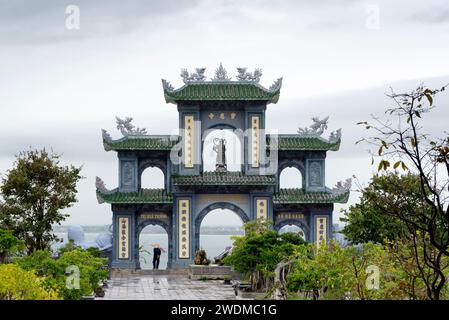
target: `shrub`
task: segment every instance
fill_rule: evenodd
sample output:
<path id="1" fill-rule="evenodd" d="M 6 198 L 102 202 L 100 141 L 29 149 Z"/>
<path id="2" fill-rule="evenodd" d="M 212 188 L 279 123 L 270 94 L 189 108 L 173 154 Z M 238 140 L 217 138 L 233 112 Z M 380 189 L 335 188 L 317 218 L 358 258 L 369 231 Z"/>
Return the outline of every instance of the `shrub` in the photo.
<path id="1" fill-rule="evenodd" d="M 408 275 L 404 273 L 403 266 L 396 261 L 387 248 L 381 245 L 367 243 L 356 247 L 352 246 L 344 248 L 334 241 L 321 246 L 317 250 L 315 245 L 311 244 L 295 252 L 293 268 L 287 277 L 288 291 L 300 294 L 305 298 L 322 299 L 358 299 L 363 300 L 370 299 L 416 299 L 416 296 L 412 297 L 406 284 Z M 373 276 L 373 267 L 379 271 L 379 281 L 377 289 L 366 284 Z M 414 282 L 417 287 L 420 283 Z"/>
<path id="2" fill-rule="evenodd" d="M 64 253 L 72 251 L 78 249 L 82 249 L 81 247 L 75 244 L 73 240 L 69 240 L 69 242 L 65 245 L 60 248 L 59 248 L 58 252 L 59 256 L 63 255 Z M 91 247 L 86 248 L 88 249 L 83 249 L 86 251 L 90 253 L 93 257 L 100 258 L 101 256 L 101 250 L 97 248 Z"/>
<path id="3" fill-rule="evenodd" d="M 105 280 L 108 276 L 108 270 L 100 269 L 107 263 L 107 259 L 94 257 L 89 251 L 80 249 L 75 249 L 64 254 L 57 260 L 57 264 L 64 273 L 63 279 L 64 285 L 62 291 L 65 298 L 70 299 L 79 299 L 85 295 L 89 295 L 98 287 L 101 280 Z M 66 278 L 65 275 L 65 270 L 71 266 L 78 266 L 80 273 L 80 289 L 67 289 L 65 283 Z"/>
<path id="4" fill-rule="evenodd" d="M 16 254 L 21 251 L 25 250 L 25 245 L 23 241 L 14 236 L 12 231 L 8 230 L 0 229 L 0 263 L 6 263 L 9 257 L 10 256 Z"/>
<path id="5" fill-rule="evenodd" d="M 234 246 L 230 255 L 222 259 L 225 264 L 233 266 L 236 271 L 244 274 L 249 279 L 253 289 L 263 289 L 269 287 L 274 280 L 274 271 L 277 264 L 290 256 L 294 253 L 296 247 L 304 242 L 299 235 L 292 233 L 288 233 L 280 235 L 275 230 L 269 230 L 270 222 L 253 221 L 245 224 L 245 236 L 234 236 Z"/>
<path id="6" fill-rule="evenodd" d="M 57 252 L 59 256 L 63 255 L 66 252 L 72 251 L 80 247 L 75 244 L 73 240 L 69 240 L 65 245 L 60 247 Z"/>
<path id="7" fill-rule="evenodd" d="M 0 300 L 52 300 L 59 299 L 57 292 L 55 290 L 46 288 L 43 284 L 44 279 L 35 275 L 34 271 L 28 271 L 24 270 L 19 266 L 15 264 L 5 264 L 0 266 Z"/>
<path id="8" fill-rule="evenodd" d="M 40 276 L 45 277 L 44 285 L 48 288 L 56 287 L 61 296 L 67 300 L 80 300 L 82 296 L 89 295 L 99 286 L 99 282 L 106 279 L 108 275 L 108 271 L 101 268 L 107 263 L 107 259 L 95 257 L 90 251 L 75 247 L 68 251 L 66 251 L 57 259 L 53 259 L 48 251 L 37 251 L 26 257 L 20 258 L 16 260 L 20 266 L 27 270 L 33 270 Z M 66 271 L 68 267 L 77 267 L 79 271 L 79 288 L 71 288 L 66 285 L 67 276 Z M 96 251 L 91 251 L 95 254 Z"/>

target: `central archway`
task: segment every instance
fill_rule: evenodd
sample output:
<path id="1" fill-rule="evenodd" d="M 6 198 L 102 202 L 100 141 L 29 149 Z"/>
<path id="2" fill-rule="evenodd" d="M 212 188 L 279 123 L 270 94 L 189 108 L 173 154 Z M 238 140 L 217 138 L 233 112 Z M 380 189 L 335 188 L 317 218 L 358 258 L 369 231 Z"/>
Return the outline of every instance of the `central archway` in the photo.
<path id="1" fill-rule="evenodd" d="M 310 239 L 310 229 L 308 225 L 308 224 L 301 220 L 295 219 L 286 219 L 279 222 L 274 225 L 274 229 L 278 232 L 281 232 L 284 227 L 290 227 L 295 226 L 299 228 L 300 233 L 302 233 L 303 239 L 307 241 L 311 240 Z"/>
<path id="2" fill-rule="evenodd" d="M 250 220 L 248 214 L 238 206 L 234 204 L 226 202 L 218 202 L 209 205 L 200 211 L 195 220 L 195 238 L 194 253 L 200 249 L 201 224 L 206 216 L 213 211 L 232 211 L 224 214 L 235 214 L 241 221 L 241 226 Z M 217 255 L 222 252 L 207 252 L 209 258 L 212 260 Z M 225 242 L 222 249 L 224 250 L 226 246 Z"/>

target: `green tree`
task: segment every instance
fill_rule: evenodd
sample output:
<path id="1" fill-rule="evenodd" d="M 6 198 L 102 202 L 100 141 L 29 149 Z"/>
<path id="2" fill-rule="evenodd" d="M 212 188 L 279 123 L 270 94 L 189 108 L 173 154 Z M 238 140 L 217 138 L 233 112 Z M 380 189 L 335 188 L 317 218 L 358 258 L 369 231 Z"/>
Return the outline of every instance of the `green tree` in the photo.
<path id="1" fill-rule="evenodd" d="M 50 242 L 58 239 L 52 232 L 52 225 L 61 223 L 69 215 L 61 213 L 61 210 L 72 206 L 76 201 L 76 184 L 81 179 L 80 172 L 81 168 L 77 168 L 73 166 L 60 166 L 60 156 L 53 153 L 49 154 L 45 149 L 38 151 L 31 150 L 23 152 L 16 156 L 16 161 L 13 169 L 9 170 L 3 179 L 0 189 L 4 202 L 0 211 L 0 226 L 13 231 L 17 237 L 24 240 L 28 251 L 49 249 Z"/>
<path id="2" fill-rule="evenodd" d="M 321 299 L 355 299 L 360 300 L 383 299 L 410 299 L 409 291 L 402 286 L 405 276 L 400 267 L 392 257 L 390 251 L 382 245 L 370 243 L 357 246 L 341 247 L 337 242 L 331 242 L 327 245 L 322 245 L 318 249 L 313 245 L 299 247 L 295 253 L 293 267 L 287 278 L 287 286 L 290 292 L 296 293 L 306 298 Z M 375 271 L 379 281 L 369 285 Z"/>
<path id="3" fill-rule="evenodd" d="M 388 243 L 385 247 L 389 254 L 389 259 L 397 265 L 396 274 L 396 288 L 404 293 L 407 299 L 420 300 L 429 299 L 426 283 L 427 282 L 431 281 L 434 276 L 432 268 L 426 267 L 423 258 L 423 247 L 419 242 L 415 244 L 414 242 L 409 239 L 398 239 Z M 447 260 L 446 261 L 442 264 L 443 270 L 447 272 Z M 447 297 L 444 288 L 442 291 L 444 295 L 442 297 Z"/>
<path id="4" fill-rule="evenodd" d="M 449 257 L 449 137 L 447 133 L 442 132 L 440 137 L 433 136 L 425 131 L 422 118 L 428 113 L 434 109 L 434 100 L 436 95 L 446 90 L 448 84 L 439 89 L 433 90 L 422 85 L 410 92 L 398 94 L 392 91 L 388 96 L 394 106 L 386 110 L 386 118 L 374 117 L 372 124 L 365 121 L 358 123 L 374 134 L 361 140 L 375 146 L 377 152 L 372 155 L 380 157 L 378 167 L 379 171 L 395 170 L 401 168 L 418 176 L 421 200 L 428 205 L 429 210 L 413 210 L 398 212 L 397 218 L 405 224 L 410 233 L 414 247 L 414 251 L 420 272 L 424 273 L 426 268 L 432 268 L 433 279 L 428 279 L 423 276 L 426 285 L 429 298 L 438 300 L 447 280 L 444 272 L 443 257 Z"/>
<path id="5" fill-rule="evenodd" d="M 341 210 L 345 214 L 340 220 L 346 224 L 342 231 L 350 243 L 354 244 L 371 242 L 383 244 L 397 239 L 401 239 L 409 235 L 409 231 L 406 224 L 397 217 L 411 210 L 431 210 L 422 199 L 418 176 L 410 174 L 404 175 L 399 175 L 392 173 L 383 175 L 376 174 L 372 177 L 369 185 L 360 191 L 361 195 L 360 202 L 350 206 L 348 210 Z"/>
<path id="6" fill-rule="evenodd" d="M 8 259 L 10 255 L 16 254 L 25 249 L 25 246 L 23 241 L 14 236 L 12 231 L 10 230 L 6 230 L 0 229 L 0 264 L 3 263 L 7 262 Z"/>
<path id="7" fill-rule="evenodd" d="M 305 298 L 322 299 L 343 299 L 348 292 L 353 288 L 357 278 L 351 272 L 352 252 L 352 248 L 344 248 L 335 242 L 331 242 L 326 245 L 320 245 L 318 249 L 314 244 L 300 247 L 295 252 L 293 259 L 293 267 L 287 278 L 287 286 L 289 291 L 297 293 Z"/>

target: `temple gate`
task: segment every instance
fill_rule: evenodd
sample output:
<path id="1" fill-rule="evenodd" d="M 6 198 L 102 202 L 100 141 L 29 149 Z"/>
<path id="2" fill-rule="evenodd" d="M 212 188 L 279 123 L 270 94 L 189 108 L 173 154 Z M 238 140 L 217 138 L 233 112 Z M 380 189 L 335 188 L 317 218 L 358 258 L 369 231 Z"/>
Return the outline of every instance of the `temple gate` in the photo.
<path id="1" fill-rule="evenodd" d="M 139 257 L 139 234 L 146 225 L 153 224 L 163 227 L 168 235 L 168 268 L 185 267 L 192 263 L 196 252 L 199 248 L 199 237 L 201 221 L 211 211 L 218 208 L 232 210 L 245 222 L 258 219 L 273 221 L 276 231 L 286 225 L 298 225 L 304 231 L 306 239 L 311 242 L 328 241 L 332 236 L 332 216 L 334 203 L 347 203 L 351 183 L 350 179 L 339 183 L 332 189 L 325 187 L 325 160 L 327 151 L 338 151 L 341 140 L 341 130 L 333 131 L 327 140 L 321 136 L 327 127 L 327 119 L 314 118 L 311 128 L 299 129 L 297 134 L 270 134 L 265 131 L 266 123 L 265 112 L 268 104 L 278 103 L 282 81 L 280 77 L 268 89 L 259 84 L 261 70 L 257 69 L 251 73 L 240 67 L 235 82 L 229 78 L 221 64 L 212 80 L 207 81 L 202 68 L 193 73 L 182 70 L 184 85 L 176 90 L 167 80 L 162 80 L 164 96 L 167 103 L 176 104 L 179 112 L 179 135 L 148 135 L 145 129 L 136 128 L 131 124 L 132 118 L 117 119 L 117 125 L 124 137 L 115 140 L 103 129 L 103 144 L 106 151 L 115 151 L 118 155 L 119 187 L 109 191 L 97 176 L 96 191 L 99 203 L 111 203 L 113 215 L 113 268 L 140 268 Z M 205 137 L 209 130 L 226 129 L 233 130 L 240 142 L 242 160 L 241 171 L 228 171 L 226 164 L 226 141 L 215 141 L 214 149 L 217 153 L 216 171 L 205 171 L 202 157 Z M 141 184 L 141 173 L 148 167 L 158 167 L 164 174 L 164 189 L 142 189 Z M 296 167 L 302 174 L 302 187 L 285 189 L 280 188 L 280 173 L 286 167 Z"/>

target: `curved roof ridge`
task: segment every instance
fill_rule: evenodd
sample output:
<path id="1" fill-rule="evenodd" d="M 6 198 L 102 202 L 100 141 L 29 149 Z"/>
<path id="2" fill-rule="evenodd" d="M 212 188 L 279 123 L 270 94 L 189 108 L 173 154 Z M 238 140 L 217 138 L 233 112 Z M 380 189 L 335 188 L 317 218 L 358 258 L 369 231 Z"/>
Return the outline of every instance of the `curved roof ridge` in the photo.
<path id="1" fill-rule="evenodd" d="M 114 189 L 113 192 L 108 193 L 104 193 L 97 189 L 96 193 L 97 195 L 97 199 L 99 203 L 111 203 L 109 204 L 118 203 L 157 203 L 172 204 L 173 199 L 173 195 L 165 189 L 157 188 L 143 188 L 138 191 L 132 192 L 121 192 L 117 189 Z"/>
<path id="2" fill-rule="evenodd" d="M 326 187 L 324 191 L 317 191 L 309 192 L 302 188 L 281 188 L 278 192 L 274 194 L 273 198 L 273 202 L 277 204 L 289 204 L 296 203 L 294 204 L 307 203 L 345 203 L 349 200 L 350 189 L 343 192 L 336 192 Z"/>
<path id="3" fill-rule="evenodd" d="M 315 151 L 335 151 L 339 150 L 340 145 L 341 141 L 341 137 L 334 141 L 329 140 L 331 139 L 326 139 L 320 136 L 306 136 L 299 134 L 285 134 L 287 135 L 277 134 L 277 149 L 281 151 Z M 271 141 L 271 137 L 276 135 L 266 135 L 266 145 L 268 149 Z"/>
<path id="4" fill-rule="evenodd" d="M 282 78 L 279 78 L 271 87 L 266 88 L 257 82 L 253 81 L 235 81 L 227 80 L 199 81 L 189 81 L 179 88 L 175 89 L 168 81 L 162 79 L 164 94 L 165 99 L 167 103 L 177 103 L 177 101 L 235 101 L 239 100 L 248 101 L 266 101 L 269 103 L 277 103 L 279 97 L 282 84 Z"/>

